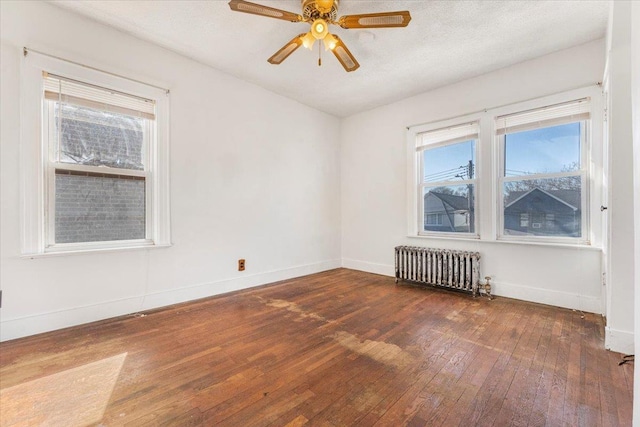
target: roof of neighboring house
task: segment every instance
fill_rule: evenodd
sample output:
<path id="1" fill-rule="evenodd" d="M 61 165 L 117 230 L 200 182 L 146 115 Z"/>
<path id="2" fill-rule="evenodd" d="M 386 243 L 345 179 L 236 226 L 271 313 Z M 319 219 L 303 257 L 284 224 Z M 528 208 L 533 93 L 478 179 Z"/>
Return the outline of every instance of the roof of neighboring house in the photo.
<path id="1" fill-rule="evenodd" d="M 469 210 L 469 203 L 466 197 L 430 191 L 430 192 L 426 194 L 431 194 L 441 199 L 445 203 L 455 210 Z"/>
<path id="2" fill-rule="evenodd" d="M 554 198 L 569 206 L 574 209 L 581 209 L 581 191 L 572 189 L 554 190 L 544 190 L 536 187 L 532 189 L 524 191 L 511 191 L 505 201 L 505 207 L 508 207 L 517 201 L 535 192 L 541 192 Z"/>

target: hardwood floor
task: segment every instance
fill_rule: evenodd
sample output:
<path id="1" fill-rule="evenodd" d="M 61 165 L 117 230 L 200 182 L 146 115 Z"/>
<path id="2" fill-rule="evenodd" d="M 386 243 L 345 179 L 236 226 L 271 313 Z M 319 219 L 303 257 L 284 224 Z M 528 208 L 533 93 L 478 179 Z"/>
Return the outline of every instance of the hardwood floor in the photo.
<path id="1" fill-rule="evenodd" d="M 330 426 L 473 426 L 624 426 L 631 425 L 633 364 L 618 365 L 622 355 L 604 350 L 602 316 L 502 298 L 491 300 L 436 289 L 394 284 L 393 278 L 340 269 L 128 317 L 113 319 L 0 344 L 0 422 L 1 426 L 28 425 L 115 425 Z"/>

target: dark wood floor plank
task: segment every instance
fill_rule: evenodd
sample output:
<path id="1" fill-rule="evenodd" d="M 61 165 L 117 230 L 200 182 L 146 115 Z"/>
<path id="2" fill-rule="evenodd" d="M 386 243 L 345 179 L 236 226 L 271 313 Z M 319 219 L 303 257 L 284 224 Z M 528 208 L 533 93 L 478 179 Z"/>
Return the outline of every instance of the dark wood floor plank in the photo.
<path id="1" fill-rule="evenodd" d="M 565 391 L 563 410 L 563 422 L 567 425 L 579 425 L 579 410 L 583 402 L 580 395 L 580 379 L 581 363 L 584 362 L 581 358 L 581 344 L 582 324 L 577 319 L 575 315 L 570 318 L 571 329 L 570 334 L 569 361 L 567 369 L 567 383 Z"/>
<path id="2" fill-rule="evenodd" d="M 634 394 L 628 385 L 632 382 L 634 368 L 632 364 L 627 363 L 620 366 L 618 364 L 622 359 L 622 354 L 610 352 L 606 354 L 607 361 L 606 366 L 610 366 L 611 377 L 603 384 L 601 381 L 601 389 L 603 386 L 606 390 L 605 393 L 614 393 L 615 397 L 618 419 L 621 425 L 631 425 L 632 403 L 627 397 Z M 609 382 L 613 386 L 609 388 Z"/>
<path id="3" fill-rule="evenodd" d="M 495 347 L 499 351 L 499 355 L 476 396 L 467 410 L 465 417 L 472 425 L 492 425 L 502 406 L 502 402 L 512 380 L 513 371 L 516 361 L 512 355 L 524 333 L 531 317 L 526 310 L 526 305 L 518 305 L 509 310 L 504 310 L 503 325 L 499 340 Z M 494 304 L 498 310 L 504 308 L 505 302 L 498 299 Z"/>
<path id="4" fill-rule="evenodd" d="M 418 424 L 424 422 L 428 425 L 456 425 L 463 422 L 460 416 L 459 407 L 466 407 L 479 388 L 481 383 L 495 362 L 497 355 L 494 346 L 500 335 L 500 325 L 504 319 L 493 318 L 490 322 L 484 315 L 484 302 L 472 304 L 469 311 L 464 311 L 455 315 L 454 320 L 459 321 L 461 316 L 470 320 L 466 327 L 472 334 L 467 337 L 463 337 L 455 346 L 459 351 L 458 356 L 458 363 L 442 370 L 422 391 L 422 405 L 417 410 L 410 423 Z M 487 354 L 486 358 L 479 359 L 479 354 Z M 440 395 L 441 399 L 433 399 L 433 395 Z M 424 396 L 430 396 L 425 400 Z"/>
<path id="5" fill-rule="evenodd" d="M 633 364 L 618 366 L 621 355 L 604 350 L 604 324 L 601 316 L 502 298 L 490 300 L 443 290 L 394 283 L 392 278 L 344 269 L 339 269 L 129 316 L 125 316 L 0 344 L 0 418 L 3 426 L 19 425 L 19 419 L 46 420 L 52 413 L 20 413 L 25 408 L 50 408 L 57 398 L 74 402 L 74 386 L 85 380 L 68 378 L 97 362 L 123 360 L 114 383 L 106 381 L 108 400 L 95 402 L 95 408 L 105 407 L 93 425 L 172 426 L 220 425 L 225 426 L 401 426 L 587 425 L 631 426 Z M 88 408 L 75 408 L 64 414 L 67 426 L 85 424 Z"/>
<path id="6" fill-rule="evenodd" d="M 537 392 L 540 384 L 543 378 L 543 364 L 546 358 L 554 319 L 552 313 L 541 313 L 541 317 L 534 329 L 536 332 L 532 334 L 529 342 L 531 345 L 525 349 L 521 358 L 520 366 L 508 393 L 506 397 L 513 407 L 512 415 L 509 424 L 516 426 L 523 426 L 535 424 L 532 419 L 532 412 L 535 402 Z"/>
<path id="7" fill-rule="evenodd" d="M 500 343 L 506 330 L 503 326 L 510 320 L 506 318 L 495 317 L 481 326 L 482 333 L 473 341 L 474 352 L 473 357 L 474 361 L 456 383 L 449 397 L 450 405 L 455 405 L 455 410 L 450 410 L 443 421 L 441 416 L 434 424 L 446 426 L 467 424 L 468 420 L 466 412 L 467 408 L 481 409 L 478 397 L 494 366 L 502 353 Z M 457 408 L 465 408 L 461 411 Z M 458 399 L 454 397 L 459 395 Z"/>
<path id="8" fill-rule="evenodd" d="M 579 417 L 582 423 L 588 425 L 601 426 L 603 421 L 602 410 L 602 404 L 599 391 L 597 353 L 599 350 L 590 337 L 597 336 L 596 323 L 592 322 L 586 321 L 586 317 L 591 315 L 585 314 L 582 323 L 583 329 L 581 355 L 581 368 L 580 377 L 582 400 L 583 403 L 579 412 Z"/>
<path id="9" fill-rule="evenodd" d="M 444 382 L 448 383 L 452 372 L 461 372 L 469 361 L 465 352 L 460 350 L 469 343 L 476 332 L 481 326 L 481 322 L 473 322 L 471 316 L 473 300 L 469 301 L 462 300 L 451 306 L 445 321 L 441 318 L 439 327 L 442 341 L 438 340 L 426 347 L 422 346 L 423 354 L 429 355 L 413 374 L 408 376 L 410 383 L 407 387 L 403 387 L 404 393 L 384 413 L 378 421 L 379 425 L 399 425 L 409 421 L 414 418 L 424 421 L 419 413 L 425 405 L 439 405 L 446 392 L 446 387 L 439 387 L 438 384 Z M 459 330 L 456 334 L 451 333 L 452 330 Z M 433 382 L 434 388 L 428 388 Z M 444 381 L 440 376 L 447 377 Z"/>
<path id="10" fill-rule="evenodd" d="M 497 413 L 494 423 L 497 425 L 511 425 L 520 426 L 523 422 L 523 411 L 530 410 L 525 406 L 533 403 L 531 402 L 521 402 L 517 400 L 521 393 L 520 382 L 526 379 L 526 375 L 531 365 L 533 352 L 537 345 L 540 335 L 540 331 L 543 319 L 538 312 L 531 315 L 526 329 L 521 333 L 521 337 L 510 358 L 503 384 L 506 388 L 500 403 L 495 406 Z"/>
<path id="11" fill-rule="evenodd" d="M 549 316 L 548 321 L 551 329 L 541 337 L 541 346 L 535 354 L 539 357 L 535 360 L 542 365 L 538 365 L 538 372 L 539 380 L 535 395 L 534 402 L 532 406 L 528 425 L 532 427 L 543 426 L 546 424 L 546 416 L 552 389 L 553 381 L 553 372 L 557 358 L 558 352 L 558 340 L 562 332 L 562 313 L 554 310 L 554 313 Z M 540 359 L 540 358 L 544 352 L 544 358 Z"/>

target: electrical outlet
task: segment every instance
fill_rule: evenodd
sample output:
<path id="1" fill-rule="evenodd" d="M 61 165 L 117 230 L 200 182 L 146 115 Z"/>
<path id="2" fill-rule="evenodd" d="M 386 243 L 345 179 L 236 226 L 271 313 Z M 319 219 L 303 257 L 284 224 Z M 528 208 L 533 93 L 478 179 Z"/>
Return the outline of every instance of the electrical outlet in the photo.
<path id="1" fill-rule="evenodd" d="M 238 262 L 238 271 L 244 271 L 245 269 L 245 259 L 239 259 Z"/>

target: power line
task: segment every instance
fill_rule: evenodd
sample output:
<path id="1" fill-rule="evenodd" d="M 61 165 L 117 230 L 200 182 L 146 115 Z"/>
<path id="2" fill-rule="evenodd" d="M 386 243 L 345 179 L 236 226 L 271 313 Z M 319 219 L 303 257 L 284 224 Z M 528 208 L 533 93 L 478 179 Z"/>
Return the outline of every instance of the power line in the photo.
<path id="1" fill-rule="evenodd" d="M 469 170 L 469 165 L 462 165 L 458 167 L 446 170 L 423 176 L 426 181 L 443 180 L 449 180 L 453 178 L 459 178 L 463 179 L 468 178 L 473 174 Z"/>
<path id="2" fill-rule="evenodd" d="M 430 182 L 439 181 L 446 181 L 461 177 L 460 173 L 452 172 L 447 175 L 440 176 L 436 177 L 425 177 L 425 180 Z"/>
<path id="3" fill-rule="evenodd" d="M 450 169 L 437 172 L 429 174 L 428 176 L 433 176 L 438 175 L 451 173 L 449 172 L 453 171 L 457 171 L 463 167 L 461 166 L 459 167 Z"/>
<path id="4" fill-rule="evenodd" d="M 526 175 L 532 174 L 532 173 L 528 171 L 524 171 L 509 169 L 505 169 L 505 173 L 514 173 Z"/>

